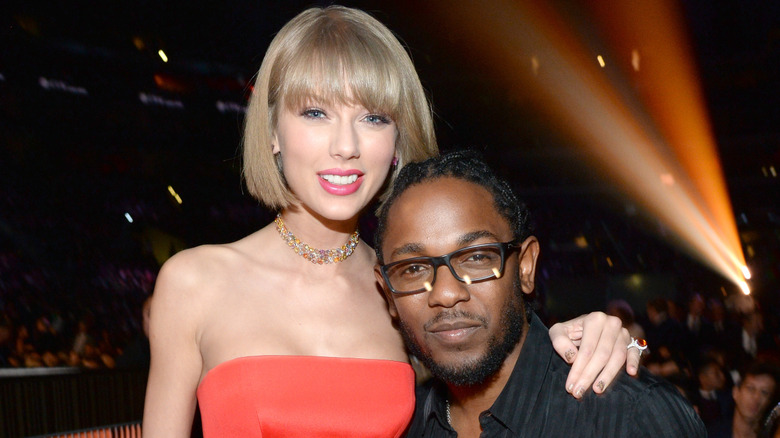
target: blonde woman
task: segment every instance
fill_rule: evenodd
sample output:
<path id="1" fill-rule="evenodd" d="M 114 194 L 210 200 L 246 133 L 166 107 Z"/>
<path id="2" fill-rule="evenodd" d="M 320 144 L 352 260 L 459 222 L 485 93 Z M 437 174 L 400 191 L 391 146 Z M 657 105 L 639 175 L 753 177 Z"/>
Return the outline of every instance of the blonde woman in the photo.
<path id="1" fill-rule="evenodd" d="M 246 119 L 244 146 L 244 174 L 250 194 L 280 212 L 275 222 L 238 241 L 222 245 L 207 245 L 183 251 L 166 262 L 158 277 L 152 306 L 150 338 L 152 357 L 144 416 L 144 438 L 189 436 L 197 396 L 206 437 L 341 436 L 400 436 L 408 425 L 414 406 L 414 374 L 401 338 L 393 325 L 373 274 L 375 252 L 359 238 L 356 230 L 360 213 L 382 193 L 404 163 L 418 161 L 437 154 L 430 108 L 412 63 L 404 48 L 387 28 L 364 12 L 336 6 L 306 10 L 285 25 L 270 45 L 257 76 Z M 624 363 L 628 338 L 616 319 L 594 314 L 551 330 L 558 351 L 570 358 L 577 355 L 568 390 L 575 394 L 598 379 L 609 383 Z M 580 354 L 574 354 L 581 337 Z"/>

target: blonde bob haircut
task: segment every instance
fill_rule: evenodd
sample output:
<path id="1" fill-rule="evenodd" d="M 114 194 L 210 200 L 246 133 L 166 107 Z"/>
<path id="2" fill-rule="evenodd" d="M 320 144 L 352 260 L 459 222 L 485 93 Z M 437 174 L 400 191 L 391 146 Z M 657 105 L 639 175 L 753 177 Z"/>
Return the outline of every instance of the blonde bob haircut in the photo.
<path id="1" fill-rule="evenodd" d="M 424 91 L 408 53 L 388 28 L 365 12 L 340 6 L 331 6 L 326 8 L 312 8 L 301 13 L 284 26 L 270 44 L 258 73 L 247 111 L 243 142 L 243 174 L 249 191 L 255 198 L 274 209 L 283 209 L 296 200 L 286 183 L 277 159 L 272 152 L 272 139 L 280 108 L 295 111 L 310 103 L 361 105 L 370 111 L 389 116 L 395 122 L 398 133 L 396 144 L 397 164 L 389 176 L 389 185 L 405 163 L 423 160 L 438 154 L 430 107 Z"/>

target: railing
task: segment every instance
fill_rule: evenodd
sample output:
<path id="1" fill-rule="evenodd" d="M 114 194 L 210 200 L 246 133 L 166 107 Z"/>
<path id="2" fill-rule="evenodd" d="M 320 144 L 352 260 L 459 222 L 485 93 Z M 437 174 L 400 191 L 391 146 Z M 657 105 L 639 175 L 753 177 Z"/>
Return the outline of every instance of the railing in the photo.
<path id="1" fill-rule="evenodd" d="M 40 435 L 28 438 L 141 438 L 141 421 L 135 422 L 81 430 L 75 431 L 52 434 Z"/>
<path id="2" fill-rule="evenodd" d="M 91 371 L 68 368 L 54 369 L 42 369 L 29 370 L 0 370 L 0 437 L 57 436 L 64 431 L 80 430 L 87 434 L 87 429 L 119 424 L 133 424 L 142 418 L 147 375 L 146 371 L 127 371 L 109 370 Z M 72 435 L 78 437 L 119 436 L 123 438 L 134 435 Z"/>

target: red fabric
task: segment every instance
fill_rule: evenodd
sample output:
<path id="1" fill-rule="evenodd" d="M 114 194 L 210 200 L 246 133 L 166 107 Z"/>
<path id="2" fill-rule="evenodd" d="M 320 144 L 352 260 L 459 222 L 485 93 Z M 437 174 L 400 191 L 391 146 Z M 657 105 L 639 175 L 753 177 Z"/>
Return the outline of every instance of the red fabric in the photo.
<path id="1" fill-rule="evenodd" d="M 411 420 L 414 409 L 414 372 L 408 364 L 397 361 L 307 356 L 252 356 L 230 360 L 211 369 L 203 379 L 197 391 L 205 438 L 226 437 L 400 437 Z"/>

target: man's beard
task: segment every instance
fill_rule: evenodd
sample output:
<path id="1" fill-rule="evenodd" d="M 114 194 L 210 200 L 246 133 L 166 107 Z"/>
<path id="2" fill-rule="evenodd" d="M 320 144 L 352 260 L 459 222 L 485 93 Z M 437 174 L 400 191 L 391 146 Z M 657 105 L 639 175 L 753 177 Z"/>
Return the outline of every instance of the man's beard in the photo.
<path id="1" fill-rule="evenodd" d="M 407 346 L 412 354 L 423 362 L 435 377 L 455 386 L 472 386 L 484 383 L 498 371 L 511 351 L 516 347 L 524 333 L 524 324 L 530 320 L 531 311 L 530 306 L 525 305 L 522 290 L 519 279 L 515 279 L 513 283 L 514 293 L 508 297 L 503 307 L 503 311 L 499 323 L 502 330 L 499 334 L 491 337 L 488 341 L 487 349 L 484 355 L 480 358 L 456 365 L 446 365 L 436 363 L 430 354 L 424 352 L 415 339 L 412 330 L 401 319 L 399 323 L 401 332 Z"/>

